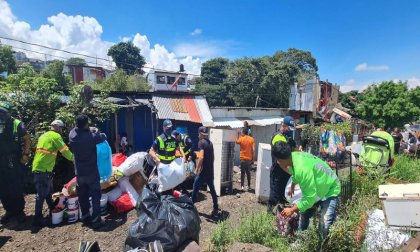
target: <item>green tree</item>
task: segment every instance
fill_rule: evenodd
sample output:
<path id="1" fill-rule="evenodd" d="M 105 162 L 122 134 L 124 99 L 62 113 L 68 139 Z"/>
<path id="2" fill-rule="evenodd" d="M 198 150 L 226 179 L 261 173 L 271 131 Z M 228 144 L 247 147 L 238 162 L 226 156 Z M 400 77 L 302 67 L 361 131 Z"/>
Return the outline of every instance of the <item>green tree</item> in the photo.
<path id="1" fill-rule="evenodd" d="M 132 75 L 128 75 L 125 71 L 121 69 L 117 69 L 110 77 L 105 80 L 101 80 L 96 83 L 95 88 L 97 89 L 109 91 L 131 91 L 146 92 L 150 90 L 150 88 L 146 80 L 143 76 L 136 74 Z"/>
<path id="2" fill-rule="evenodd" d="M 67 65 L 79 65 L 86 66 L 88 65 L 86 61 L 84 60 L 86 59 L 75 57 L 71 57 L 73 58 L 69 58 L 65 63 Z"/>
<path id="3" fill-rule="evenodd" d="M 273 57 L 273 61 L 278 62 L 289 62 L 298 67 L 299 69 L 299 74 L 295 78 L 301 82 L 317 77 L 318 67 L 316 63 L 316 59 L 312 56 L 311 52 L 297 49 L 293 48 L 289 48 L 286 52 L 282 51 L 276 52 Z"/>
<path id="4" fill-rule="evenodd" d="M 15 73 L 16 71 L 16 64 L 15 60 L 13 56 L 13 52 L 12 47 L 3 45 L 0 44 L 0 73 L 6 72 L 9 74 Z"/>
<path id="5" fill-rule="evenodd" d="M 357 116 L 357 113 L 355 109 L 357 104 L 361 102 L 362 100 L 362 94 L 358 92 L 360 91 L 355 90 L 351 90 L 351 91 L 344 93 L 340 93 L 339 96 L 339 101 L 343 107 L 350 109 L 349 113 L 354 116 Z"/>
<path id="6" fill-rule="evenodd" d="M 111 46 L 109 50 L 107 55 L 112 57 L 118 68 L 123 69 L 130 74 L 136 73 L 143 74 L 142 67 L 146 64 L 144 57 L 140 53 L 140 49 L 131 42 L 121 42 L 117 44 L 112 46 Z"/>
<path id="7" fill-rule="evenodd" d="M 413 122 L 420 117 L 420 107 L 419 103 L 413 103 L 417 98 L 413 97 L 420 92 L 416 89 L 410 91 L 407 86 L 407 82 L 400 82 L 396 83 L 392 81 L 386 81 L 379 84 L 373 84 L 363 91 L 363 101 L 357 105 L 356 110 L 362 119 L 373 123 L 377 126 L 386 128 L 391 127 L 400 127 L 407 123 Z"/>
<path id="8" fill-rule="evenodd" d="M 224 58 L 215 58 L 207 61 L 202 64 L 201 71 L 201 81 L 204 83 L 212 85 L 217 85 L 223 83 L 227 76 L 227 72 L 226 72 L 229 62 L 229 60 Z"/>
<path id="9" fill-rule="evenodd" d="M 56 60 L 50 62 L 46 68 L 42 71 L 42 76 L 46 78 L 55 79 L 58 85 L 59 89 L 60 90 L 64 92 L 65 94 L 69 94 L 68 93 L 69 86 L 71 82 L 71 78 L 70 76 L 66 76 L 63 72 L 64 66 L 65 65 L 64 61 Z"/>

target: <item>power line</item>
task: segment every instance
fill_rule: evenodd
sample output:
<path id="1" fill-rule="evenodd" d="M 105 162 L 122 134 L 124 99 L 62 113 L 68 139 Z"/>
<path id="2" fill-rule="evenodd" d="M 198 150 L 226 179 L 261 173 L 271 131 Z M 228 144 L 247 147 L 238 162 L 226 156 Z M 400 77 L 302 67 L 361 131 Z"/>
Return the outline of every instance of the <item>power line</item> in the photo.
<path id="1" fill-rule="evenodd" d="M 69 54 L 85 57 L 90 58 L 97 60 L 110 61 L 110 59 L 107 59 L 99 57 L 80 53 L 72 52 L 62 49 L 54 48 L 47 46 L 39 44 L 28 42 L 21 40 L 6 37 L 0 36 L 0 39 L 3 39 L 17 42 L 34 46 L 36 46 L 51 50 L 63 52 Z M 137 65 L 125 62 L 121 62 L 119 61 L 117 62 L 113 61 L 117 64 L 121 64 L 130 66 L 137 67 Z M 141 68 L 145 68 L 160 71 L 168 71 L 168 70 L 151 67 L 144 66 Z M 196 76 L 200 76 L 200 75 L 189 73 L 185 73 L 188 75 Z M 46 53 L 40 52 L 35 52 L 38 53 L 47 55 Z M 14 47 L 11 45 L 10 45 L 10 46 Z M 97 63 L 92 63 L 95 64 Z"/>

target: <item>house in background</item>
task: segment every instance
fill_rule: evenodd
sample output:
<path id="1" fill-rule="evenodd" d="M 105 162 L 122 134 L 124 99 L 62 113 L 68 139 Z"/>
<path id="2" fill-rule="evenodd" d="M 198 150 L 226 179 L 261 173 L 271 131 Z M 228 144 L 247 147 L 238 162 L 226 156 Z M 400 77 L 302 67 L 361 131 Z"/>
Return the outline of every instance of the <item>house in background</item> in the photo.
<path id="1" fill-rule="evenodd" d="M 158 69 L 152 69 L 146 74 L 146 78 L 148 83 L 151 87 L 152 91 L 168 91 L 183 92 L 187 92 L 191 90 L 188 83 L 189 78 L 189 74 L 184 71 L 184 67 L 181 63 L 179 71 L 170 71 Z"/>
<path id="2" fill-rule="evenodd" d="M 101 67 L 88 66 L 80 65 L 66 65 L 63 70 L 63 73 L 68 75 L 72 77 L 72 80 L 73 84 L 80 84 L 80 82 L 85 81 L 90 81 L 92 82 L 99 79 L 104 79 L 111 75 L 111 72 Z"/>
<path id="3" fill-rule="evenodd" d="M 328 81 L 321 81 L 317 79 L 315 80 L 310 80 L 305 83 L 301 84 L 296 83 L 290 86 L 289 107 L 290 112 L 295 119 L 299 124 L 312 123 L 316 121 L 330 121 L 332 116 L 337 114 L 348 115 L 348 114 L 336 107 L 338 103 L 339 95 L 339 85 L 330 83 Z M 335 109 L 338 113 L 334 112 Z"/>

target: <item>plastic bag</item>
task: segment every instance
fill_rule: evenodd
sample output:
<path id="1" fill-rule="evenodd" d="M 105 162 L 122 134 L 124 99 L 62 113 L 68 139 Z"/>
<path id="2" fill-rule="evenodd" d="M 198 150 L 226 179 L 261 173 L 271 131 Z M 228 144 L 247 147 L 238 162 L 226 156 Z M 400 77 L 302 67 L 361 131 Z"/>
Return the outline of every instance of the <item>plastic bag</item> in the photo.
<path id="1" fill-rule="evenodd" d="M 194 178 L 195 176 L 195 165 L 193 161 L 188 161 L 190 162 L 185 163 L 186 171 L 186 176 L 189 178 Z"/>
<path id="2" fill-rule="evenodd" d="M 112 166 L 117 167 L 119 167 L 127 158 L 123 153 L 120 153 L 113 155 L 112 160 Z"/>
<path id="3" fill-rule="evenodd" d="M 286 206 L 278 205 L 276 209 L 276 215 L 275 217 L 276 221 L 275 226 L 275 230 L 281 235 L 279 236 L 286 237 L 292 235 L 294 235 L 297 230 L 298 230 L 299 216 L 297 213 L 293 213 L 290 217 L 285 217 L 281 215 L 283 208 L 289 207 L 291 206 Z"/>
<path id="4" fill-rule="evenodd" d="M 106 193 L 108 197 L 108 202 L 111 203 L 119 198 L 122 194 L 123 193 L 120 187 L 118 186 L 116 187 L 107 193 Z"/>
<path id="5" fill-rule="evenodd" d="M 142 173 L 144 163 L 144 159 L 146 154 L 146 152 L 139 152 L 132 155 L 125 160 L 117 169 L 121 172 L 126 176 L 130 176 L 137 172 L 141 171 Z"/>
<path id="6" fill-rule="evenodd" d="M 289 195 L 289 193 L 291 189 L 292 179 L 292 177 L 290 177 L 287 183 L 285 190 L 285 197 L 289 203 L 293 203 L 293 204 L 298 202 L 302 197 L 302 193 L 299 185 L 297 184 L 295 185 L 294 192 L 291 198 Z"/>
<path id="7" fill-rule="evenodd" d="M 112 202 L 112 206 L 113 206 L 117 213 L 123 213 L 131 211 L 134 207 L 128 194 L 127 193 L 123 193 L 121 197 L 120 197 L 116 200 Z"/>
<path id="8" fill-rule="evenodd" d="M 171 195 L 159 195 L 157 192 L 158 184 L 151 184 L 144 188 L 140 197 L 137 207 L 137 212 L 138 218 L 129 228 L 128 236 L 125 242 L 125 247 L 126 251 L 137 248 L 144 248 L 150 242 L 159 240 L 163 246 L 164 251 L 176 251 L 185 241 L 192 240 L 198 242 L 200 230 L 200 218 L 197 210 L 188 196 L 184 195 L 176 199 Z"/>
<path id="9" fill-rule="evenodd" d="M 182 183 L 186 178 L 186 172 L 184 166 L 183 160 L 181 158 L 177 158 L 169 164 L 170 165 L 161 163 L 158 168 L 158 174 L 159 192 L 163 192 L 174 188 L 178 185 Z"/>
<path id="10" fill-rule="evenodd" d="M 100 183 L 103 183 L 109 180 L 112 174 L 112 152 L 110 147 L 107 141 L 102 142 L 96 145 L 97 153 L 97 162 L 100 179 Z"/>

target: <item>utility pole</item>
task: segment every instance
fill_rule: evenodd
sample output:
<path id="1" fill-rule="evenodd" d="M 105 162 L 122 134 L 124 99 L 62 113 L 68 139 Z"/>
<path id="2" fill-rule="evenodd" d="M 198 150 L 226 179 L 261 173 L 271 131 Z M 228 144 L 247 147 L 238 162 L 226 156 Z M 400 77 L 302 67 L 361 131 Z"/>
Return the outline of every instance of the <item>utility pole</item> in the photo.
<path id="1" fill-rule="evenodd" d="M 257 108 L 258 103 L 259 99 L 259 95 L 258 94 L 256 100 L 255 104 L 255 108 Z"/>

